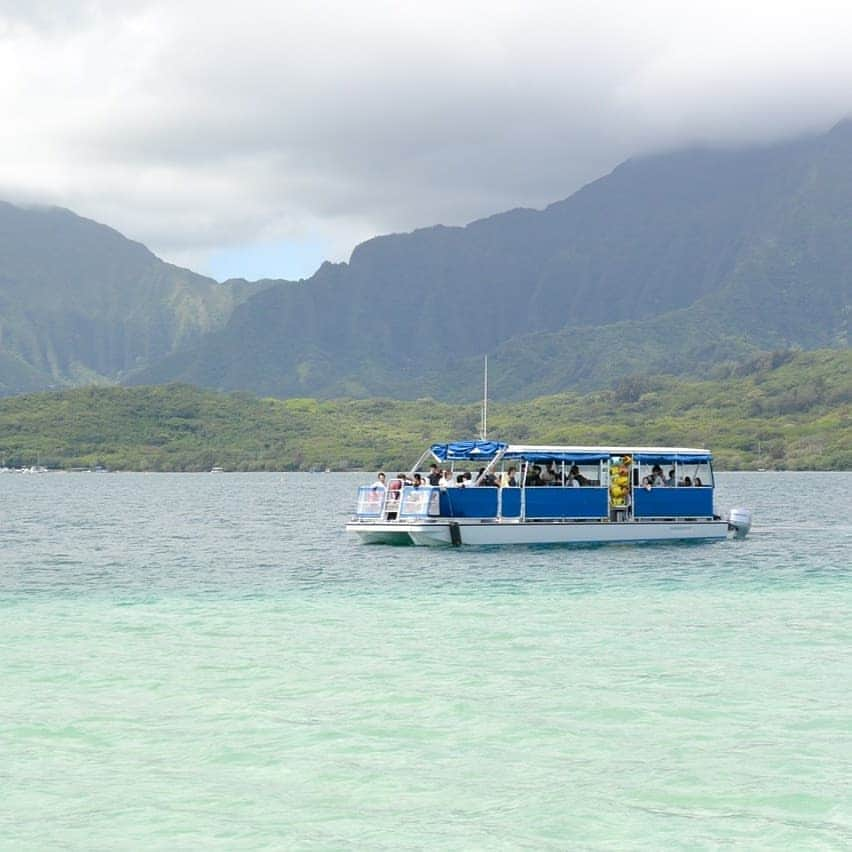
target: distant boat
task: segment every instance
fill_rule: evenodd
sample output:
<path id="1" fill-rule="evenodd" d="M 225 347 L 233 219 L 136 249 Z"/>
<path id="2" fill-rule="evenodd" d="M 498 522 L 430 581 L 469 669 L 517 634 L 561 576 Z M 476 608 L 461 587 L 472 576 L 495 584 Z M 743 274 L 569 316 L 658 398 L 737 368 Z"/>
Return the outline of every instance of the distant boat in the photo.
<path id="1" fill-rule="evenodd" d="M 224 468 L 220 466 L 213 466 L 210 471 L 210 473 L 214 473 L 215 474 L 220 473 L 224 473 Z"/>

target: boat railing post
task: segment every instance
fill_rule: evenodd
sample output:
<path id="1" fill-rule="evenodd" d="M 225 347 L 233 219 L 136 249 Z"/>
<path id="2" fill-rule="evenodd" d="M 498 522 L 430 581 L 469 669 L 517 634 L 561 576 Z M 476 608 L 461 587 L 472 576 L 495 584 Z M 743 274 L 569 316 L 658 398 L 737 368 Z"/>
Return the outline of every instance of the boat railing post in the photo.
<path id="1" fill-rule="evenodd" d="M 520 522 L 525 522 L 525 506 L 526 484 L 529 465 L 529 462 L 525 460 L 522 464 L 522 475 L 521 482 L 520 503 L 519 516 Z"/>

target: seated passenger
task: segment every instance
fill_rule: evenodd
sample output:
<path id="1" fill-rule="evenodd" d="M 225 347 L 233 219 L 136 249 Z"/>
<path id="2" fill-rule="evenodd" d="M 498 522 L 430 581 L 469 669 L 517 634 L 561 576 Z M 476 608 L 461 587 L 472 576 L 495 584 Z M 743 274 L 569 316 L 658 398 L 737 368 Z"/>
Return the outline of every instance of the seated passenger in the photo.
<path id="1" fill-rule="evenodd" d="M 668 487 L 674 487 L 676 483 L 675 476 L 675 471 L 673 468 L 669 470 L 668 475 L 664 483 Z"/>
<path id="2" fill-rule="evenodd" d="M 516 467 L 509 467 L 508 471 L 502 475 L 501 483 L 502 487 L 517 487 Z"/>
<path id="3" fill-rule="evenodd" d="M 700 477 L 696 476 L 696 477 L 693 484 L 694 487 L 703 487 L 703 483 Z"/>
<path id="4" fill-rule="evenodd" d="M 658 464 L 653 466 L 650 478 L 651 485 L 655 487 L 661 487 L 666 485 L 666 480 L 664 479 L 661 467 Z"/>
<path id="5" fill-rule="evenodd" d="M 533 465 L 532 467 L 527 469 L 526 483 L 527 487 L 536 487 L 542 485 L 541 478 L 541 469 L 539 465 Z"/>
<path id="6" fill-rule="evenodd" d="M 453 478 L 452 474 L 450 470 L 444 470 L 442 476 L 440 484 L 442 488 L 446 488 L 455 487 L 456 482 Z"/>
<path id="7" fill-rule="evenodd" d="M 424 484 L 422 477 L 419 473 L 414 473 L 412 484 L 414 488 L 421 488 Z"/>
<path id="8" fill-rule="evenodd" d="M 645 490 L 650 491 L 652 487 L 652 481 L 649 476 L 645 476 L 642 480 L 641 485 Z"/>
<path id="9" fill-rule="evenodd" d="M 687 476 L 679 483 L 680 486 L 685 487 L 692 487 L 692 482 L 691 477 Z"/>
<path id="10" fill-rule="evenodd" d="M 464 473 L 459 473 L 456 478 L 456 487 L 465 487 L 466 481 Z"/>
<path id="11" fill-rule="evenodd" d="M 539 478 L 542 485 L 553 485 L 558 483 L 558 476 L 553 467 L 553 460 L 546 463 L 544 470 L 540 470 Z"/>
<path id="12" fill-rule="evenodd" d="M 577 465 L 576 464 L 571 467 L 568 475 L 569 477 L 569 485 L 574 486 L 585 486 L 589 484 L 589 480 L 585 476 L 581 474 Z"/>

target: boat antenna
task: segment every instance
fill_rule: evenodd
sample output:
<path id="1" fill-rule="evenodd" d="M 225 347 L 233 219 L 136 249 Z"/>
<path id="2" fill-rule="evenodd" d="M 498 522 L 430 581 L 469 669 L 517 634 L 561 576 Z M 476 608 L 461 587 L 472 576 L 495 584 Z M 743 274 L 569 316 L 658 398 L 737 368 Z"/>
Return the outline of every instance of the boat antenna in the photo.
<path id="1" fill-rule="evenodd" d="M 481 440 L 484 441 L 487 439 L 487 412 L 488 390 L 488 366 L 487 355 L 484 356 L 484 378 L 483 401 L 482 409 L 481 432 Z"/>

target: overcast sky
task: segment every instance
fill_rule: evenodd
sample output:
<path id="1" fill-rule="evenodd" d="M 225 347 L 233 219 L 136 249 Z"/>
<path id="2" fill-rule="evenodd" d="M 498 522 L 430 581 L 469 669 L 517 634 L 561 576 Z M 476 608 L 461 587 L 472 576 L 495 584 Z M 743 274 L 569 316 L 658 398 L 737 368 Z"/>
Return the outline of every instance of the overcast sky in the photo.
<path id="1" fill-rule="evenodd" d="M 323 259 L 346 260 L 355 244 L 372 235 L 438 223 L 457 224 L 517 206 L 541 206 L 567 196 L 629 156 L 691 144 L 753 144 L 826 129 L 852 112 L 852 1 L 638 0 L 535 2 L 272 0 L 0 0 L 0 199 L 57 204 L 115 227 L 168 260 L 221 277 L 307 277 Z"/>

